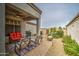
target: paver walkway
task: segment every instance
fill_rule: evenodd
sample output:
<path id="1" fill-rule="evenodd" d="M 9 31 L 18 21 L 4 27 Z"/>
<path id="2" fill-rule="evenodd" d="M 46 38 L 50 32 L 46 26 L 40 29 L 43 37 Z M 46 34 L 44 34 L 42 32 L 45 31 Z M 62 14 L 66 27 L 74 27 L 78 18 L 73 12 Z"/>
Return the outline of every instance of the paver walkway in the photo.
<path id="1" fill-rule="evenodd" d="M 30 51 L 25 55 L 30 56 L 44 56 L 52 45 L 52 42 L 51 41 L 47 41 L 47 40 L 44 36 L 43 42 L 37 47 Z"/>
<path id="2" fill-rule="evenodd" d="M 48 51 L 46 55 L 47 56 L 65 56 L 64 47 L 62 41 L 62 39 L 53 39 L 53 46 L 51 46 L 51 47 Z"/>

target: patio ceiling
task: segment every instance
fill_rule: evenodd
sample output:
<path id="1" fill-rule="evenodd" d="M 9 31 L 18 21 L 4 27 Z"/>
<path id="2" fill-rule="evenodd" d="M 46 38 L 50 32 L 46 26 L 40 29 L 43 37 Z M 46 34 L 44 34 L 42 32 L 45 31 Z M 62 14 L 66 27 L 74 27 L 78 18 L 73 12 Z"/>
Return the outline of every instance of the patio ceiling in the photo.
<path id="1" fill-rule="evenodd" d="M 14 6 L 10 4 L 6 4 L 5 8 L 6 6 L 5 10 L 6 8 L 6 18 L 9 19 L 18 20 L 22 20 L 22 19 L 27 21 L 32 20 L 38 19 L 37 18 L 33 16 L 21 9 Z"/>

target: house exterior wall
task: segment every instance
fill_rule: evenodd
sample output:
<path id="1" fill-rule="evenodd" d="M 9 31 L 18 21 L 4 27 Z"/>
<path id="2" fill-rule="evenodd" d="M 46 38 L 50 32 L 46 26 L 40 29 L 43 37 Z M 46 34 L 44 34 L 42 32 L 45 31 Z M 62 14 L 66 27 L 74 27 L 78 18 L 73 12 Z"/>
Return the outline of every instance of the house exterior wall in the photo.
<path id="1" fill-rule="evenodd" d="M 0 56 L 3 55 L 1 56 L 5 55 L 5 4 L 4 3 L 0 3 Z"/>
<path id="2" fill-rule="evenodd" d="M 41 29 L 43 35 L 46 35 L 47 33 L 47 29 Z"/>
<path id="3" fill-rule="evenodd" d="M 21 32 L 25 37 L 26 35 L 26 31 L 31 31 L 32 34 L 38 34 L 36 32 L 37 30 L 36 25 L 28 24 L 27 21 L 22 21 L 21 24 Z"/>
<path id="4" fill-rule="evenodd" d="M 42 31 L 42 38 L 46 38 L 42 40 L 44 40 L 48 39 L 47 38 L 48 33 L 47 35 L 47 29 L 45 28 L 41 28 L 40 31 Z"/>
<path id="5" fill-rule="evenodd" d="M 74 20 L 76 21 L 72 22 L 68 27 L 67 25 L 67 34 L 70 35 L 71 35 L 71 37 L 77 41 L 79 44 L 79 16 Z"/>
<path id="6" fill-rule="evenodd" d="M 26 23 L 26 31 L 31 31 L 32 34 L 37 34 L 36 30 L 37 31 L 36 25 L 34 25 Z"/>

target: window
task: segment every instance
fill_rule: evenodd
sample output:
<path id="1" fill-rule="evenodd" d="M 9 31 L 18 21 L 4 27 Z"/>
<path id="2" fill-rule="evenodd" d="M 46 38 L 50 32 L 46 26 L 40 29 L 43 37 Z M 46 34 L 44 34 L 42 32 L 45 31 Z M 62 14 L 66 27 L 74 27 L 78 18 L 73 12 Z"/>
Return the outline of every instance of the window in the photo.
<path id="1" fill-rule="evenodd" d="M 17 31 L 15 32 L 20 32 L 21 31 L 20 27 L 21 29 L 20 22 L 21 21 L 13 20 L 6 20 L 5 29 L 5 35 L 7 36 L 12 32 Z"/>

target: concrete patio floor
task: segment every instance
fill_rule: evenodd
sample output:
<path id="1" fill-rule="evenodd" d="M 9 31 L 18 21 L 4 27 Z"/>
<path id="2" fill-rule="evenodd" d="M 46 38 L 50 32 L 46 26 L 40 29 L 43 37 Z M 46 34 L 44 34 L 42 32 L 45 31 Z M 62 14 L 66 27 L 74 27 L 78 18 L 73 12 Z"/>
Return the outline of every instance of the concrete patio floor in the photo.
<path id="1" fill-rule="evenodd" d="M 64 47 L 62 41 L 62 39 L 53 39 L 53 41 L 47 41 L 46 37 L 45 39 L 44 37 L 43 42 L 41 42 L 41 44 L 37 47 L 33 49 L 24 55 L 27 56 L 66 56 L 65 52 L 64 51 Z M 15 53 L 14 55 L 16 55 Z M 52 43 L 53 43 L 53 44 L 52 45 Z"/>
<path id="2" fill-rule="evenodd" d="M 44 36 L 43 42 L 41 42 L 41 44 L 37 47 L 27 53 L 26 52 L 26 56 L 42 56 L 46 55 L 47 52 L 52 45 L 52 42 L 51 41 L 47 41 L 47 40 Z"/>

